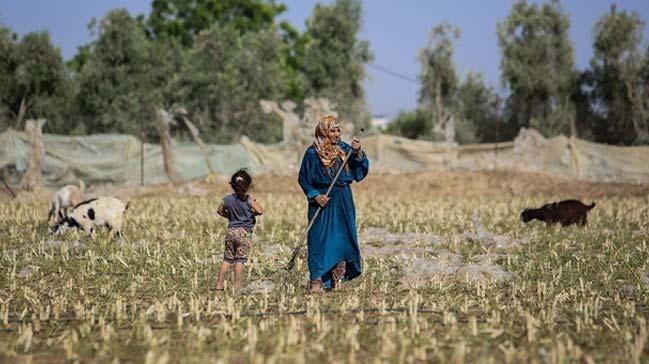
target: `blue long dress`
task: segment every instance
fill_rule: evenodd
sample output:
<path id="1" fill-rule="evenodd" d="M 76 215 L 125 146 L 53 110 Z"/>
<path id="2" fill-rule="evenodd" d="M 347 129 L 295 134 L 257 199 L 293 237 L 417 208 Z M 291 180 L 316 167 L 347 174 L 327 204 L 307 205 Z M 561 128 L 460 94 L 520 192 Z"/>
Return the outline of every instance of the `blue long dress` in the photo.
<path id="1" fill-rule="evenodd" d="M 360 250 L 357 235 L 355 217 L 355 209 L 350 184 L 354 181 L 359 182 L 365 178 L 369 170 L 369 162 L 364 151 L 359 159 L 353 152 L 349 159 L 348 168 L 343 169 L 329 196 L 330 200 L 322 210 L 308 233 L 308 264 L 311 280 L 322 279 L 324 287 L 328 288 L 332 287 L 332 280 L 331 269 L 343 260 L 347 263 L 344 279 L 350 280 L 360 275 L 362 271 Z M 298 181 L 308 200 L 308 221 L 311 220 L 319 206 L 314 198 L 321 194 L 325 194 L 342 162 L 339 157 L 329 170 L 324 167 L 314 147 L 310 146 L 306 151 L 301 165 Z M 341 141 L 338 144 L 346 154 L 352 147 Z"/>

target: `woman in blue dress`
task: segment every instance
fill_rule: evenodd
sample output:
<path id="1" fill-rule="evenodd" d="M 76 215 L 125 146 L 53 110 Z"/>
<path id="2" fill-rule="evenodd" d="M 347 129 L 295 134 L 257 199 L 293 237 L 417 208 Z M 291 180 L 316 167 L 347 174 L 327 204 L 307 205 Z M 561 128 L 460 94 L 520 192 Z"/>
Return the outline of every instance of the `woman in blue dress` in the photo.
<path id="1" fill-rule="evenodd" d="M 323 207 L 308 234 L 308 265 L 310 273 L 310 292 L 317 293 L 334 287 L 343 279 L 350 280 L 360 275 L 362 271 L 361 258 L 356 229 L 355 210 L 350 184 L 354 181 L 359 182 L 365 178 L 369 169 L 369 163 L 358 138 L 353 138 L 351 145 L 341 141 L 340 125 L 334 116 L 325 116 L 320 119 L 315 131 L 315 141 L 306 151 L 302 161 L 298 181 L 308 200 L 308 220 L 311 221 L 318 208 Z M 324 195 L 332 182 L 346 155 L 351 150 L 353 152 L 331 191 L 328 197 Z"/>

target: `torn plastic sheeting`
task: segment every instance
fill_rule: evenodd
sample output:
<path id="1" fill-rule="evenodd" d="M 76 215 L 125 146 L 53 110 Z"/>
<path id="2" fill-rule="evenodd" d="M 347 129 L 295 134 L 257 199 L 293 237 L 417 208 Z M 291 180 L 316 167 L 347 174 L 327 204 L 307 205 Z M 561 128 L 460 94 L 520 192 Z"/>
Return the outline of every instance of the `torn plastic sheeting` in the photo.
<path id="1" fill-rule="evenodd" d="M 385 229 L 374 227 L 369 227 L 362 232 L 359 238 L 360 241 L 364 243 L 371 242 L 380 242 L 386 244 L 408 244 L 415 242 L 427 243 L 433 245 L 438 245 L 443 242 L 443 238 L 437 235 L 432 234 L 408 232 L 400 234 L 391 233 Z"/>
<path id="2" fill-rule="evenodd" d="M 499 265 L 492 263 L 465 263 L 460 255 L 452 253 L 446 250 L 441 250 L 437 252 L 437 256 L 424 258 L 417 258 L 410 260 L 404 260 L 403 270 L 402 271 L 403 275 L 399 281 L 403 286 L 409 286 L 425 284 L 429 283 L 433 280 L 445 280 L 471 283 L 495 281 L 500 282 L 506 281 L 514 277 L 513 273 L 505 271 Z M 481 261 L 487 260 L 487 255 L 473 257 L 470 259 Z M 489 255 L 489 258 L 495 259 L 497 257 Z"/>
<path id="3" fill-rule="evenodd" d="M 274 283 L 273 283 L 269 281 L 256 281 L 251 283 L 246 287 L 243 289 L 244 293 L 249 294 L 267 294 L 271 292 L 274 288 L 275 287 Z"/>

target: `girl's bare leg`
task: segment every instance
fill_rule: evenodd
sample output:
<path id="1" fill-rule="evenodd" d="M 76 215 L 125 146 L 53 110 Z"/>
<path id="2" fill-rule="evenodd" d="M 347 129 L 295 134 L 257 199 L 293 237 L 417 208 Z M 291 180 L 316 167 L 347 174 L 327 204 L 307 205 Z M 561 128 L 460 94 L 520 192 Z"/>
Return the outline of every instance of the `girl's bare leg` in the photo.
<path id="1" fill-rule="evenodd" d="M 234 283 L 235 289 L 241 289 L 243 284 L 243 275 L 244 263 L 242 262 L 236 262 L 235 264 L 234 262 L 234 267 L 235 285 Z"/>
<path id="2" fill-rule="evenodd" d="M 225 277 L 231 265 L 231 264 L 225 261 L 223 261 L 218 274 L 216 285 L 216 290 L 220 290 L 224 289 L 224 283 Z M 236 270 L 236 265 L 235 267 L 235 272 Z"/>

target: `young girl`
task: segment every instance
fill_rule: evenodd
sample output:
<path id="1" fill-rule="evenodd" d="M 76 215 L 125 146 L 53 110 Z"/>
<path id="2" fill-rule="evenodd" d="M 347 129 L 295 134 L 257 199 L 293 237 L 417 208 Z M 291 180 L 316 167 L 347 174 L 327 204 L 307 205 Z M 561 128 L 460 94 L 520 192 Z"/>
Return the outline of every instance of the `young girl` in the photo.
<path id="1" fill-rule="evenodd" d="M 234 193 L 224 197 L 223 201 L 219 206 L 217 212 L 220 216 L 228 219 L 228 229 L 225 238 L 225 245 L 224 260 L 219 272 L 216 284 L 216 290 L 224 290 L 224 283 L 225 277 L 231 265 L 234 265 L 234 270 L 235 280 L 234 287 L 239 290 L 242 286 L 243 269 L 251 244 L 253 229 L 256 222 L 255 216 L 263 214 L 263 209 L 257 202 L 248 192 L 252 184 L 252 178 L 245 169 L 240 169 L 231 177 L 230 184 Z"/>

